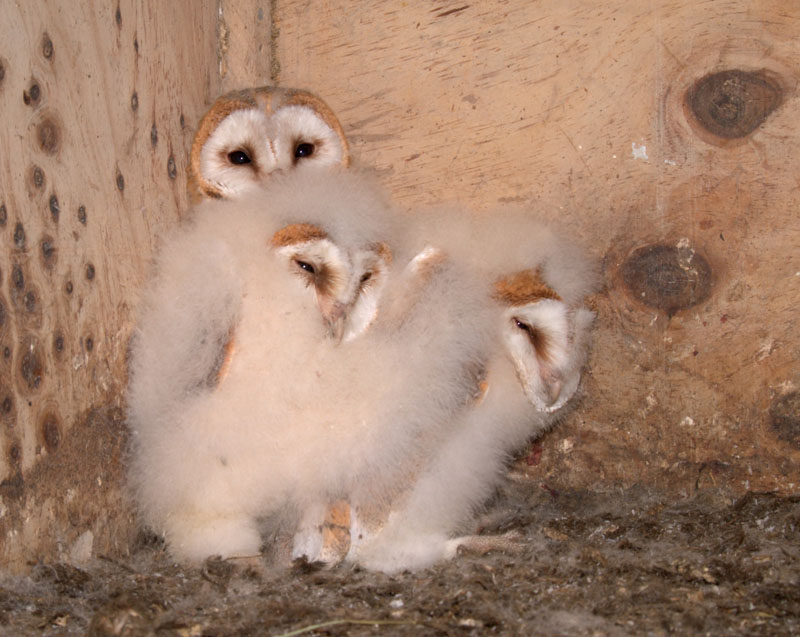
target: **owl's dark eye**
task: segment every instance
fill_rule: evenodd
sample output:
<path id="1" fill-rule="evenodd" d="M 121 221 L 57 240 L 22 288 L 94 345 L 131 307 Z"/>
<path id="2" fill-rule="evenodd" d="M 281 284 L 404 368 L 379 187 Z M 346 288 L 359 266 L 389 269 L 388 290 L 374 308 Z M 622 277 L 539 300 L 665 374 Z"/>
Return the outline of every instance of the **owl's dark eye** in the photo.
<path id="1" fill-rule="evenodd" d="M 315 270 L 314 266 L 306 262 L 299 260 L 295 260 L 295 263 L 303 270 L 311 274 L 315 274 Z"/>
<path id="2" fill-rule="evenodd" d="M 294 151 L 294 157 L 298 159 L 303 158 L 309 157 L 314 154 L 315 148 L 314 144 L 306 142 L 302 142 L 297 144 Z"/>
<path id="3" fill-rule="evenodd" d="M 362 285 L 369 281 L 370 280 L 372 276 L 372 272 L 367 272 L 362 275 L 360 282 Z"/>
<path id="4" fill-rule="evenodd" d="M 518 328 L 530 334 L 532 330 L 530 326 L 516 318 L 513 319 Z"/>
<path id="5" fill-rule="evenodd" d="M 239 165 L 250 164 L 251 160 L 250 156 L 244 151 L 239 149 L 231 152 L 228 154 L 228 158 L 231 163 L 235 165 Z"/>

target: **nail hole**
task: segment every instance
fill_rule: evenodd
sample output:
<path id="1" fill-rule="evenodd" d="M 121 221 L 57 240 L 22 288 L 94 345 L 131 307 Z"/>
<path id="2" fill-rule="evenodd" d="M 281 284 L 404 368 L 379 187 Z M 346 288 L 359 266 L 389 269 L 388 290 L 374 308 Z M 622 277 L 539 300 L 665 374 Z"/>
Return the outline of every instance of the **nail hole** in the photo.
<path id="1" fill-rule="evenodd" d="M 95 275 L 95 268 L 93 264 L 89 263 L 86 267 L 86 279 L 90 281 L 94 279 Z"/>
<path id="2" fill-rule="evenodd" d="M 87 215 L 85 206 L 81 205 L 78 209 L 77 216 L 80 223 L 85 226 L 87 222 Z"/>
<path id="3" fill-rule="evenodd" d="M 38 103 L 41 96 L 41 89 L 37 82 L 33 82 L 27 90 L 23 91 L 23 102 L 27 105 L 33 105 L 34 107 Z"/>
<path id="4" fill-rule="evenodd" d="M 31 173 L 31 177 L 33 185 L 38 189 L 40 189 L 44 186 L 45 182 L 45 175 L 42 169 L 38 166 L 33 166 Z"/>
<path id="5" fill-rule="evenodd" d="M 116 184 L 119 191 L 124 191 L 125 185 L 124 178 L 122 174 L 121 173 L 117 173 L 116 180 Z"/>
<path id="6" fill-rule="evenodd" d="M 40 439 L 42 444 L 49 453 L 55 452 L 61 442 L 61 430 L 60 419 L 54 411 L 47 410 L 40 421 Z"/>
<path id="7" fill-rule="evenodd" d="M 24 384 L 22 388 L 31 391 L 35 391 L 41 386 L 45 372 L 44 362 L 44 358 L 37 340 L 33 337 L 29 337 L 22 343 L 18 358 L 19 362 L 19 377 Z"/>
<path id="8" fill-rule="evenodd" d="M 45 32 L 42 37 L 42 54 L 46 59 L 51 60 L 53 56 L 54 50 L 53 43 L 47 32 Z"/>
<path id="9" fill-rule="evenodd" d="M 73 283 L 70 281 L 68 281 L 65 286 L 65 292 L 69 295 L 71 295 L 73 291 Z"/>
<path id="10" fill-rule="evenodd" d="M 49 207 L 53 221 L 56 222 L 59 220 L 60 208 L 57 196 L 54 193 L 49 200 Z"/>
<path id="11" fill-rule="evenodd" d="M 52 269 L 56 263 L 57 249 L 53 237 L 47 235 L 42 238 L 40 246 L 41 248 L 41 254 L 44 266 L 48 269 Z"/>
<path id="12" fill-rule="evenodd" d="M 17 222 L 15 225 L 13 238 L 15 246 L 20 250 L 24 251 L 26 248 L 26 236 L 24 228 L 21 222 Z"/>
<path id="13" fill-rule="evenodd" d="M 65 343 L 65 339 L 63 335 L 59 331 L 54 335 L 53 342 L 53 348 L 56 355 L 60 355 L 64 351 Z"/>
<path id="14" fill-rule="evenodd" d="M 131 99 L 131 107 L 132 111 L 136 112 L 138 110 L 139 102 L 138 96 L 137 92 L 133 92 Z"/>
<path id="15" fill-rule="evenodd" d="M 41 121 L 37 127 L 37 137 L 40 149 L 45 153 L 51 155 L 55 154 L 58 150 L 60 146 L 60 129 L 57 123 L 52 118 L 46 118 Z"/>
<path id="16" fill-rule="evenodd" d="M 12 269 L 12 282 L 15 288 L 21 290 L 24 286 L 24 276 L 21 267 L 18 265 L 14 265 Z"/>

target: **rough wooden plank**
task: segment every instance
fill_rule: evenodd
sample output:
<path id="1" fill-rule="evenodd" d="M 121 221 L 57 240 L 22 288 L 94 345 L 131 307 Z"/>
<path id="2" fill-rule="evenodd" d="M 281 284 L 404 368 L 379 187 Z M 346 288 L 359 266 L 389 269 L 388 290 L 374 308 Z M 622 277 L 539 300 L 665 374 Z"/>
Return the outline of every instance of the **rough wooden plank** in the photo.
<path id="1" fill-rule="evenodd" d="M 125 357 L 138 290 L 159 237 L 177 222 L 179 209 L 186 205 L 185 164 L 194 124 L 220 88 L 216 67 L 217 2 L 115 3 L 86 1 L 21 3 L 2 0 L 0 106 L 5 124 L 0 129 L 0 247 L 0 302 L 4 314 L 0 326 L 0 535 L 0 563 L 17 566 L 42 554 L 70 551 L 70 543 L 87 530 L 99 549 L 113 545 L 122 515 L 101 484 L 111 461 L 118 479 L 121 474 L 120 458 L 85 453 L 107 438 L 107 420 L 95 418 L 98 409 L 121 404 L 125 377 Z M 73 516 L 68 507 L 101 507 L 108 503 L 109 517 Z M 80 423 L 80 436 L 96 436 L 97 440 L 75 441 L 70 434 Z M 93 434 L 88 419 L 105 428 Z M 59 485 L 39 484 L 58 475 Z"/>
<path id="2" fill-rule="evenodd" d="M 796 219 L 799 159 L 797 148 L 800 7 L 778 1 L 650 2 L 448 2 L 398 4 L 339 0 L 327 2 L 279 2 L 274 18 L 279 34 L 276 50 L 282 85 L 305 87 L 322 95 L 339 115 L 362 163 L 376 166 L 395 195 L 410 208 L 455 197 L 483 209 L 505 201 L 529 204 L 533 213 L 563 223 L 585 238 L 604 263 L 606 281 L 586 396 L 579 410 L 544 442 L 544 453 L 528 471 L 545 483 L 594 488 L 643 483 L 686 493 L 713 480 L 732 489 L 796 489 L 800 483 L 799 340 L 794 324 L 800 293 L 800 226 Z M 706 74 L 732 69 L 745 73 L 763 73 L 777 81 L 780 103 L 753 132 L 740 139 L 714 140 L 684 107 L 686 92 Z M 684 270 L 697 276 L 695 255 L 708 263 L 709 296 L 699 304 L 657 308 L 641 302 L 642 289 L 628 289 L 622 273 L 626 263 L 636 266 L 663 307 Z M 665 262 L 630 261 L 647 247 L 667 257 Z M 723 92 L 715 97 L 720 116 L 737 105 Z M 751 100 L 741 108 L 763 105 L 766 97 L 740 91 Z"/>

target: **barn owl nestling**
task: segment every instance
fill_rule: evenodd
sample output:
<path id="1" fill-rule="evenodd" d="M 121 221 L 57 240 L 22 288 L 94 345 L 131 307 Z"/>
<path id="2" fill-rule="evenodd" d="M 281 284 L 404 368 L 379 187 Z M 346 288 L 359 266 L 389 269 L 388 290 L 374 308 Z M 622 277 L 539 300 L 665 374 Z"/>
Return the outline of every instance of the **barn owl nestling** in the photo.
<path id="1" fill-rule="evenodd" d="M 421 568 L 454 555 L 459 546 L 486 547 L 505 543 L 505 539 L 461 535 L 502 477 L 509 456 L 523 444 L 553 424 L 577 389 L 587 353 L 590 328 L 595 314 L 583 307 L 584 296 L 594 289 L 596 278 L 592 263 L 580 248 L 523 212 L 506 210 L 483 216 L 459 211 L 443 211 L 418 218 L 419 241 L 439 246 L 453 262 L 472 265 L 477 275 L 493 283 L 484 301 L 493 308 L 494 341 L 486 360 L 483 386 L 471 405 L 455 414 L 451 432 L 427 458 L 390 505 L 378 509 L 383 519 L 365 519 L 357 509 L 352 517 L 348 559 L 366 567 L 389 572 Z"/>
<path id="2" fill-rule="evenodd" d="M 318 97 L 305 91 L 267 86 L 228 93 L 218 98 L 200 121 L 190 153 L 189 190 L 194 201 L 204 198 L 231 198 L 264 181 L 276 170 L 284 170 L 299 166 L 349 166 L 350 157 L 348 145 L 340 123 L 329 107 Z"/>

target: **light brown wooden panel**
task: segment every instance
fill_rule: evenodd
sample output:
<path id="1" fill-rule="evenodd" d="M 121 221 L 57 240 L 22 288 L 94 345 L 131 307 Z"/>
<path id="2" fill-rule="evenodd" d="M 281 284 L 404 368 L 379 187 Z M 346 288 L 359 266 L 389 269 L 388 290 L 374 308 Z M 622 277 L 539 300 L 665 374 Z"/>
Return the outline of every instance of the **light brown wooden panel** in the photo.
<path id="1" fill-rule="evenodd" d="M 604 488 L 640 483 L 684 493 L 712 482 L 731 489 L 796 489 L 800 483 L 799 340 L 795 324 L 800 293 L 800 233 L 797 212 L 800 167 L 797 84 L 800 73 L 800 7 L 783 1 L 531 2 L 526 1 L 401 3 L 333 1 L 279 2 L 274 16 L 280 84 L 307 88 L 322 95 L 339 115 L 362 164 L 377 166 L 389 188 L 408 207 L 456 198 L 483 210 L 503 202 L 525 202 L 536 215 L 563 222 L 603 260 L 607 288 L 602 298 L 586 395 L 577 412 L 543 441 L 543 454 L 532 454 L 530 472 L 553 486 Z M 737 69 L 745 87 L 722 83 L 709 102 L 718 119 L 765 110 L 769 95 L 746 84 L 769 79 L 779 104 L 752 133 L 728 141 L 716 139 L 683 108 L 688 89 L 709 73 Z M 694 305 L 672 287 L 706 285 L 708 296 Z"/>
<path id="2" fill-rule="evenodd" d="M 56 557 L 110 549 L 130 527 L 119 491 L 124 433 L 118 412 L 125 380 L 125 357 L 137 295 L 153 250 L 163 232 L 177 223 L 179 209 L 186 205 L 185 164 L 194 124 L 220 88 L 216 60 L 217 2 L 16 2 L 1 0 L 0 5 L 0 109 L 4 119 L 0 132 L 0 266 L 0 511 L 0 564 L 15 566 L 44 555 Z"/>

